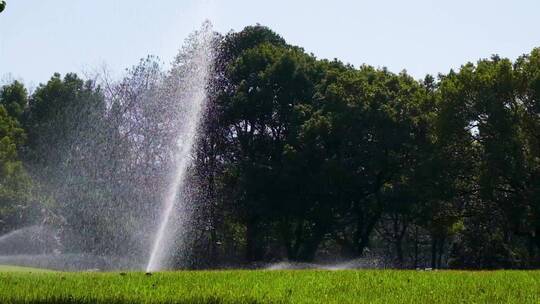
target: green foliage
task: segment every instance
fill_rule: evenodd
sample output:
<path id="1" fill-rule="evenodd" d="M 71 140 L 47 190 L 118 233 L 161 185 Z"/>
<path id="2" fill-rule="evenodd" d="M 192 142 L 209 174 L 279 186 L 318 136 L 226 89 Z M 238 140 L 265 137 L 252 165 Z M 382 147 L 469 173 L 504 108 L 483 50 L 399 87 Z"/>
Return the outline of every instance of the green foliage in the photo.
<path id="1" fill-rule="evenodd" d="M 29 101 L 29 107 L 24 122 L 25 127 L 28 131 L 28 151 L 32 159 L 49 167 L 54 163 L 61 162 L 61 158 L 69 155 L 69 151 L 72 147 L 63 143 L 70 143 L 74 136 L 80 135 L 80 132 L 90 132 L 85 127 L 95 118 L 100 119 L 99 108 L 104 109 L 103 99 L 98 87 L 97 90 L 91 81 L 85 82 L 75 74 L 68 74 L 62 79 L 60 74 L 56 74 L 44 85 L 40 85 L 32 95 Z"/>
<path id="2" fill-rule="evenodd" d="M 19 121 L 21 121 L 23 113 L 28 103 L 28 93 L 26 89 L 23 84 L 15 80 L 12 84 L 3 86 L 0 90 L 0 104 L 3 105 L 8 112 L 9 115 Z"/>
<path id="3" fill-rule="evenodd" d="M 513 61 L 496 56 L 464 65 L 458 70 L 417 81 L 405 72 L 397 74 L 365 65 L 356 67 L 337 61 L 320 60 L 287 42 L 267 27 L 258 25 L 212 38 L 219 51 L 208 92 L 210 100 L 200 138 L 194 153 L 195 163 L 189 175 L 195 182 L 193 191 L 204 229 L 197 244 L 202 259 L 215 264 L 222 260 L 258 262 L 279 259 L 311 261 L 319 257 L 355 258 L 372 254 L 385 265 L 400 267 L 513 268 L 539 267 L 540 261 L 540 48 Z M 133 230 L 134 206 L 159 200 L 159 196 L 142 192 L 164 182 L 148 171 L 166 172 L 169 158 L 167 124 L 167 100 L 159 98 L 161 82 L 172 83 L 190 68 L 185 52 L 180 54 L 170 75 L 165 76 L 152 58 L 141 61 L 117 87 L 108 88 L 106 97 L 100 87 L 73 74 L 55 75 L 45 84 L 39 86 L 30 97 L 22 84 L 16 81 L 0 89 L 0 215 L 15 214 L 25 204 L 24 193 L 28 183 L 49 190 L 46 199 L 73 211 L 61 217 L 92 235 L 94 240 L 106 240 L 114 248 L 114 231 Z M 116 210 L 112 205 L 132 206 L 112 216 L 97 218 L 91 213 L 98 209 Z M 34 181 L 30 182 L 17 154 L 21 153 Z"/>
<path id="4" fill-rule="evenodd" d="M 229 62 L 224 68 L 227 73 L 227 89 L 219 96 L 217 101 L 227 144 L 234 149 L 227 167 L 228 183 L 243 190 L 235 196 L 236 208 L 241 219 L 247 226 L 248 259 L 259 259 L 261 254 L 260 250 L 259 231 L 263 225 L 267 224 L 283 214 L 284 208 L 293 198 L 290 190 L 284 188 L 283 159 L 287 144 L 293 142 L 297 136 L 301 122 L 299 109 L 311 102 L 314 92 L 315 60 L 298 49 L 286 46 L 281 38 L 265 28 L 257 26 L 247 28 L 239 34 L 232 34 L 225 38 L 223 57 Z M 295 204 L 303 204 L 299 200 Z"/>
<path id="5" fill-rule="evenodd" d="M 465 227 L 464 235 L 457 239 L 456 248 L 464 247 L 477 254 L 459 253 L 455 261 L 461 261 L 467 268 L 476 263 L 480 267 L 525 267 L 527 261 L 534 263 L 537 250 L 529 245 L 528 253 L 521 242 L 536 243 L 538 227 L 537 197 L 538 171 L 536 160 L 539 154 L 531 151 L 529 138 L 538 131 L 532 126 L 538 123 L 538 117 L 531 108 L 536 106 L 538 100 L 535 94 L 535 81 L 539 62 L 536 58 L 538 51 L 534 49 L 531 54 L 518 59 L 515 64 L 506 59 L 495 56 L 488 60 L 481 60 L 476 65 L 467 64 L 457 73 L 451 73 L 441 81 L 441 112 L 438 126 L 441 140 L 450 139 L 447 143 L 440 141 L 445 150 L 452 151 L 444 158 L 453 160 L 450 164 L 455 177 L 462 177 L 454 181 L 454 198 L 461 192 L 468 193 L 469 204 L 464 211 L 467 218 L 471 219 Z M 493 248 L 478 245 L 488 243 L 499 247 Z M 499 257 L 487 258 L 491 254 L 498 254 Z"/>
<path id="6" fill-rule="evenodd" d="M 25 137 L 24 131 L 20 126 L 16 120 L 9 116 L 5 108 L 0 104 L 0 233 L 13 226 L 17 226 L 23 223 L 25 208 L 28 204 L 29 198 L 28 192 L 30 188 L 30 181 L 21 161 L 19 160 L 17 150 L 23 144 Z"/>
<path id="7" fill-rule="evenodd" d="M 329 251 L 328 242 L 350 256 L 362 256 L 373 239 L 391 244 L 396 265 L 403 266 L 412 240 L 416 249 L 414 265 L 418 264 L 419 228 L 430 241 L 431 267 L 441 267 L 451 244 L 473 248 L 469 237 L 482 232 L 470 226 L 484 220 L 484 227 L 504 232 L 512 231 L 517 238 L 536 238 L 538 206 L 536 202 L 538 157 L 537 141 L 538 127 L 538 49 L 513 63 L 498 57 L 464 65 L 457 73 L 453 71 L 437 80 L 428 75 L 423 81 L 416 81 L 405 73 L 396 74 L 368 66 L 357 68 L 334 61 L 318 60 L 301 49 L 287 44 L 267 28 L 257 26 L 224 36 L 216 73 L 224 78 L 216 87 L 214 119 L 220 127 L 224 168 L 221 172 L 221 196 L 226 198 L 233 209 L 233 216 L 245 226 L 247 260 L 267 259 L 273 242 L 278 242 L 290 260 L 312 260 L 322 243 Z M 513 252 L 521 252 L 522 241 L 512 241 L 505 233 L 499 248 L 508 248 L 507 260 L 493 263 L 477 260 L 479 267 L 522 267 L 521 260 L 534 260 L 535 252 L 529 252 L 528 257 L 516 257 Z M 486 222 L 486 212 L 502 221 Z M 473 267 L 474 261 L 469 261 L 460 267 Z"/>
<path id="8" fill-rule="evenodd" d="M 442 267 L 442 258 L 449 245 L 474 247 L 467 236 L 483 233 L 471 226 L 481 220 L 487 228 L 502 231 L 501 248 L 508 248 L 507 260 L 491 263 L 477 260 L 479 267 L 523 267 L 523 260 L 534 261 L 538 245 L 531 247 L 527 256 L 517 257 L 515 252 L 522 252 L 523 237 L 534 244 L 540 234 L 538 227 L 538 130 L 539 51 L 535 50 L 514 63 L 496 56 L 490 59 L 464 65 L 459 71 L 440 76 L 439 82 L 429 75 L 420 83 L 404 73 L 396 74 L 366 66 L 357 69 L 337 62 L 319 61 L 298 48 L 287 45 L 281 38 L 265 28 L 257 26 L 225 37 L 221 70 L 226 80 L 216 101 L 227 147 L 225 190 L 234 187 L 234 196 L 228 196 L 246 227 L 247 251 L 252 246 L 259 247 L 259 260 L 273 237 L 282 243 L 290 260 L 311 260 L 322 242 L 332 240 L 341 250 L 355 256 L 362 255 L 374 237 L 392 245 L 399 266 L 406 260 L 403 245 L 420 228 L 431 240 L 431 266 Z M 501 221 L 485 222 L 487 213 Z M 475 262 L 466 262 L 462 267 L 471 267 Z"/>
<path id="9" fill-rule="evenodd" d="M 108 195 L 110 190 L 104 185 L 107 164 L 97 161 L 98 157 L 107 151 L 107 127 L 105 123 L 105 101 L 100 89 L 91 81 L 86 81 L 73 74 L 68 73 L 63 78 L 57 73 L 45 84 L 41 84 L 30 97 L 28 106 L 23 116 L 23 124 L 29 136 L 23 150 L 23 157 L 31 175 L 38 185 L 42 201 L 46 201 L 50 210 L 66 224 L 85 229 L 96 237 L 114 229 L 114 223 L 109 217 L 92 218 L 96 208 L 102 208 L 103 204 L 112 200 Z M 101 250 L 96 243 L 85 244 L 87 250 Z M 81 224 L 80 217 L 88 219 Z M 74 247 L 84 247 L 80 243 Z M 47 222 L 55 222 L 48 218 Z M 95 185 L 90 189 L 89 184 Z"/>

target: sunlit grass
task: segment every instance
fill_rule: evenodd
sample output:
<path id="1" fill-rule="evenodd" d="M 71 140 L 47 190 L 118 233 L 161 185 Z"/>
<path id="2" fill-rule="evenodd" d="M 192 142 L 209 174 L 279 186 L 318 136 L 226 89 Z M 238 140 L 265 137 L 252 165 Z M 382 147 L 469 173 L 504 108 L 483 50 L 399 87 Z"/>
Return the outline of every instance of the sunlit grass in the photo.
<path id="1" fill-rule="evenodd" d="M 24 272 L 31 273 L 40 272 L 38 273 L 47 272 L 51 272 L 51 270 L 44 269 L 38 268 L 25 267 L 17 266 L 4 265 L 0 265 L 0 273 L 4 272 Z"/>
<path id="2" fill-rule="evenodd" d="M 189 271 L 156 273 L 149 276 L 139 272 L 121 273 L 111 273 L 19 272 L 0 272 L 0 303 L 540 303 L 540 272 L 526 271 L 471 272 L 441 271 L 424 272 L 412 271 L 373 270 L 365 271 L 331 271 L 297 270 L 295 271 Z"/>

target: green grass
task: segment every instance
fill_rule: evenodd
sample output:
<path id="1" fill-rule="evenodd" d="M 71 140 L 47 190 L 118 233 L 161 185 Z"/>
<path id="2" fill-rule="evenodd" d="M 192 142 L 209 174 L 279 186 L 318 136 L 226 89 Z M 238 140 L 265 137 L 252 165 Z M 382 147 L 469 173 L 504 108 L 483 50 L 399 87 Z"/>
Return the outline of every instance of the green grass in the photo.
<path id="1" fill-rule="evenodd" d="M 295 271 L 194 271 L 158 273 L 148 276 L 143 273 L 107 273 L 21 272 L 0 272 L 0 303 L 265 303 L 540 303 L 540 272 L 530 271 L 467 272 L 449 271 L 418 272 L 414 271 L 371 270 L 367 271 L 328 271 L 299 270 Z"/>
<path id="2" fill-rule="evenodd" d="M 0 265 L 0 273 L 5 272 L 26 272 L 30 273 L 39 272 L 39 273 L 46 272 L 51 272 L 51 270 L 36 268 L 24 267 L 18 266 L 14 266 Z"/>

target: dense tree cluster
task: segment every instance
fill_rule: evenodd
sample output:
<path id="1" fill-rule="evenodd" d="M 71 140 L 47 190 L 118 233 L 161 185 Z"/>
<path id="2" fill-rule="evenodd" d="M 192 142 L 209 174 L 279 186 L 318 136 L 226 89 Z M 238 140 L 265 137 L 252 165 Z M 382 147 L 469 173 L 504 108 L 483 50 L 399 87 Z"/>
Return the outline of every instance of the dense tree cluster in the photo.
<path id="1" fill-rule="evenodd" d="M 192 241 L 194 266 L 222 266 L 228 263 L 250 263 L 282 260 L 301 261 L 365 258 L 390 267 L 511 268 L 540 267 L 540 48 L 513 61 L 495 56 L 462 66 L 460 70 L 416 80 L 404 72 L 397 74 L 365 65 L 356 67 L 334 60 L 321 60 L 286 41 L 266 27 L 253 26 L 215 38 L 217 51 L 209 93 L 209 102 L 193 157 L 188 194 L 196 207 L 194 221 L 199 222 Z M 164 182 L 171 160 L 170 139 L 177 123 L 166 114 L 174 110 L 168 97 L 172 87 L 177 88 L 186 66 L 180 55 L 171 71 L 163 72 L 153 58 L 144 60 L 119 82 L 99 85 L 72 74 L 54 76 L 30 95 L 19 81 L 3 86 L 0 92 L 0 232 L 19 226 L 37 209 L 49 219 L 81 225 L 92 238 L 88 249 L 103 247 L 123 255 L 141 248 L 115 248 L 118 230 L 138 230 L 133 221 L 141 207 L 156 208 Z M 112 217 L 97 218 L 89 209 L 111 210 Z M 68 204 L 75 213 L 59 213 L 56 206 Z"/>
<path id="2" fill-rule="evenodd" d="M 280 260 L 309 261 L 334 257 L 351 258 L 366 256 L 375 257 L 384 265 L 399 267 L 456 267 L 465 268 L 534 267 L 540 262 L 539 165 L 540 157 L 538 144 L 540 75 L 540 48 L 512 62 L 497 56 L 464 66 L 458 71 L 417 81 L 404 72 L 397 74 L 367 66 L 356 68 L 337 61 L 320 60 L 285 41 L 267 28 L 255 26 L 224 36 L 216 66 L 217 79 L 205 132 L 200 142 L 197 160 L 212 201 L 209 244 L 223 244 L 214 249 L 227 256 L 241 242 L 245 261 Z"/>

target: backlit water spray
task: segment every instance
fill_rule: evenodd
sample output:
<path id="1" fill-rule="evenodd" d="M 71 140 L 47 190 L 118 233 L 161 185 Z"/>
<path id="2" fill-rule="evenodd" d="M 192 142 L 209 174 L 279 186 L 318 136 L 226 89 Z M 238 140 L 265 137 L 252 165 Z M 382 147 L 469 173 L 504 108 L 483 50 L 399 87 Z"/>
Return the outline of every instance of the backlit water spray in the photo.
<path id="1" fill-rule="evenodd" d="M 187 210 L 186 206 L 181 206 L 189 201 L 179 196 L 185 186 L 187 172 L 190 165 L 191 152 L 197 137 L 198 127 L 203 115 L 207 98 L 207 89 L 213 58 L 212 36 L 213 34 L 211 24 L 207 21 L 195 35 L 195 47 L 184 60 L 188 63 L 176 81 L 182 81 L 181 92 L 177 92 L 174 98 L 178 99 L 179 107 L 181 107 L 181 126 L 175 141 L 177 147 L 174 157 L 174 170 L 164 197 L 163 208 L 153 242 L 146 270 L 150 272 L 163 269 L 169 256 L 171 237 L 168 233 L 175 227 L 181 227 L 183 223 L 174 223 L 170 220 L 174 217 L 175 210 Z M 185 215 L 178 218 L 186 220 Z"/>

